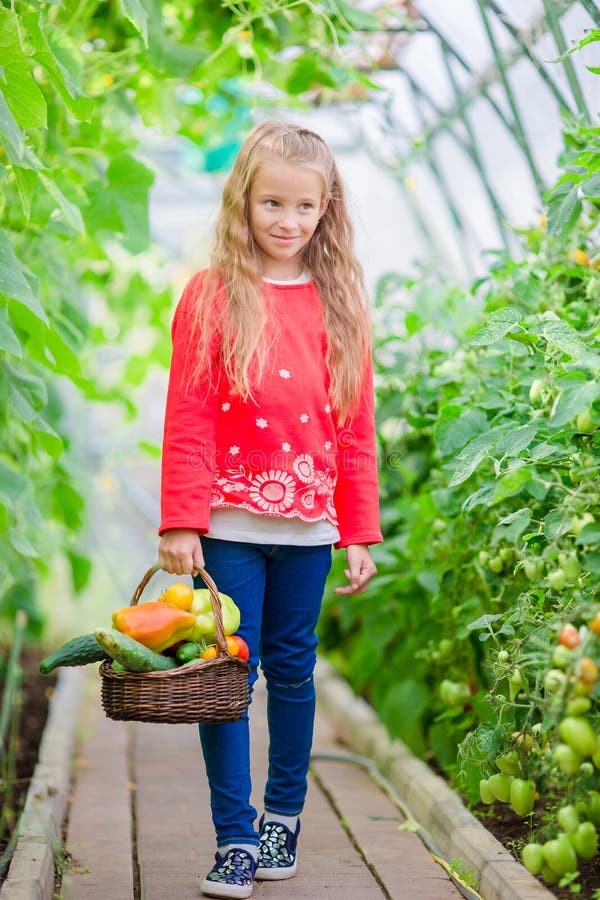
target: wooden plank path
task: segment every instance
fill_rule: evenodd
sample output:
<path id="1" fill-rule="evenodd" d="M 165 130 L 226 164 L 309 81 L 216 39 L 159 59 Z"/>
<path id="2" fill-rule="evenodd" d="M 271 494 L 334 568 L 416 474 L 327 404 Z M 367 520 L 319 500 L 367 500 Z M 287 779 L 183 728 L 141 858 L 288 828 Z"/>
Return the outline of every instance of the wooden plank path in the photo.
<path id="1" fill-rule="evenodd" d="M 94 672 L 86 699 L 66 837 L 70 859 L 63 877 L 61 900 L 196 900 L 200 896 L 198 876 L 207 872 L 214 859 L 214 838 L 210 819 L 208 790 L 196 727 L 119 723 L 106 719 L 99 705 L 99 679 Z M 312 765 L 307 802 L 302 818 L 297 877 L 283 882 L 256 882 L 252 897 L 267 900 L 284 897 L 293 900 L 381 900 L 456 900 L 460 893 L 413 832 L 398 830 L 403 818 L 399 810 L 360 766 L 344 761 L 315 759 Z M 260 812 L 266 768 L 267 736 L 265 690 L 259 680 L 251 706 L 254 804 Z M 345 749 L 335 742 L 328 719 L 317 714 L 314 754 L 343 755 Z"/>

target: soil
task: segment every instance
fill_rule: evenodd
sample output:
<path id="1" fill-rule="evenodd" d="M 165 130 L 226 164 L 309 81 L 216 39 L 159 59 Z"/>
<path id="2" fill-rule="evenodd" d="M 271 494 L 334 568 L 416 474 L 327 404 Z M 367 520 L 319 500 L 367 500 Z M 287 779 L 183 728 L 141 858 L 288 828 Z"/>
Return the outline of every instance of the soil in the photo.
<path id="1" fill-rule="evenodd" d="M 8 843 L 19 813 L 24 804 L 29 784 L 37 762 L 39 746 L 46 720 L 49 700 L 56 682 L 56 675 L 44 676 L 39 673 L 38 666 L 43 654 L 37 649 L 28 647 L 23 650 L 21 658 L 21 666 L 23 673 L 20 720 L 16 745 L 4 749 L 3 758 L 4 762 L 0 779 L 0 808 L 5 807 L 5 801 L 9 800 L 13 811 L 8 831 L 0 835 L 0 858 Z M 6 768 L 12 752 L 15 754 L 14 775 L 11 779 L 11 784 L 5 784 L 3 780 L 6 776 Z M 0 675 L 0 706 L 4 691 L 3 675 Z M 6 875 L 6 868 L 0 872 L 0 886 Z"/>

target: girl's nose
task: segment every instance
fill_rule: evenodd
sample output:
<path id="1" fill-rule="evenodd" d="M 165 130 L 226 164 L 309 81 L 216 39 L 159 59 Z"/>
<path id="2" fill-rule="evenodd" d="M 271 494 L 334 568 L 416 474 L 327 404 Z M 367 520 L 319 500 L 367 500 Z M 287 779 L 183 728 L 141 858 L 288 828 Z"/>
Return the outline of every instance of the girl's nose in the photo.
<path id="1" fill-rule="evenodd" d="M 287 230 L 292 230 L 295 226 L 295 221 L 293 212 L 289 211 L 281 210 L 281 213 L 279 219 L 280 228 L 281 227 Z"/>

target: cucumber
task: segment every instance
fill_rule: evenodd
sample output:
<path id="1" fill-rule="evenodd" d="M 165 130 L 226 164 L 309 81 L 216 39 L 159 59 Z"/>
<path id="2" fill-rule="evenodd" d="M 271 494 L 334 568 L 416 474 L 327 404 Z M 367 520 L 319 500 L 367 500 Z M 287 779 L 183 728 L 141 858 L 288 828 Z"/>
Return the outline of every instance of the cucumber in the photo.
<path id="1" fill-rule="evenodd" d="M 47 675 L 59 666 L 79 666 L 108 659 L 108 655 L 98 643 L 94 634 L 90 633 L 78 636 L 68 641 L 55 651 L 40 662 L 39 669 L 41 673 Z"/>
<path id="2" fill-rule="evenodd" d="M 147 672 L 171 669 L 177 667 L 177 661 L 149 649 L 137 641 L 115 629 L 104 629 L 100 628 L 95 630 L 95 636 L 98 643 L 112 659 L 117 661 L 129 671 L 136 672 Z"/>

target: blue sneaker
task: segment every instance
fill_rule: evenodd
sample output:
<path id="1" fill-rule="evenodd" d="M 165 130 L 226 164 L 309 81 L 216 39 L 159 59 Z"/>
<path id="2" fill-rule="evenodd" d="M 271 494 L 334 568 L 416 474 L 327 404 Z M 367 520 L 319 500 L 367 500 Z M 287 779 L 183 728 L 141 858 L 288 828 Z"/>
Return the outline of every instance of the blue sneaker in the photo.
<path id="1" fill-rule="evenodd" d="M 242 849 L 233 848 L 224 854 L 216 853 L 214 865 L 199 887 L 203 893 L 209 896 L 227 898 L 248 898 L 252 895 L 254 877 L 257 865 L 251 854 Z"/>
<path id="2" fill-rule="evenodd" d="M 293 877 L 296 873 L 297 867 L 297 842 L 300 829 L 300 822 L 299 820 L 294 834 L 285 824 L 270 821 L 264 822 L 264 815 L 259 822 L 260 838 L 257 869 L 254 876 L 260 880 L 281 880 Z"/>

